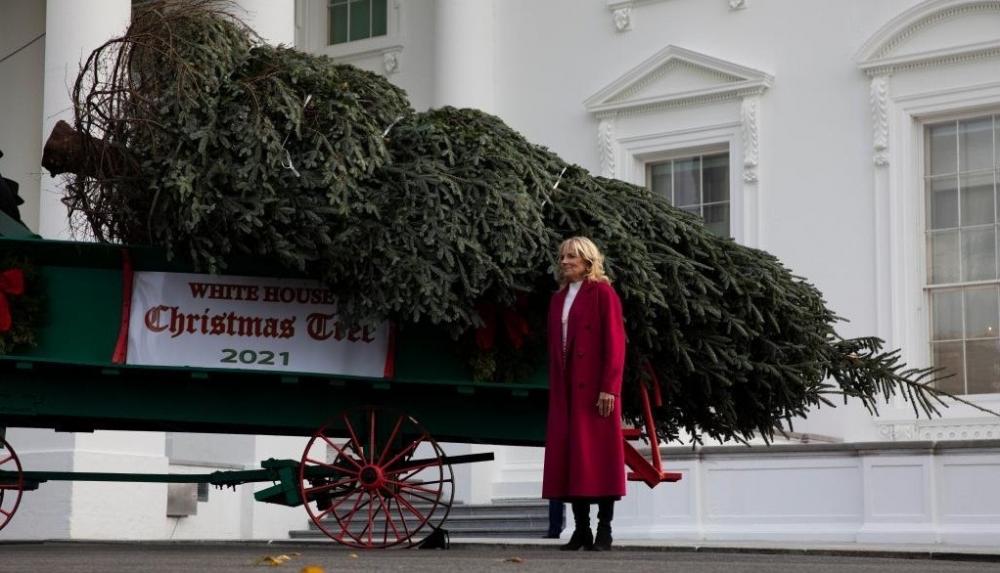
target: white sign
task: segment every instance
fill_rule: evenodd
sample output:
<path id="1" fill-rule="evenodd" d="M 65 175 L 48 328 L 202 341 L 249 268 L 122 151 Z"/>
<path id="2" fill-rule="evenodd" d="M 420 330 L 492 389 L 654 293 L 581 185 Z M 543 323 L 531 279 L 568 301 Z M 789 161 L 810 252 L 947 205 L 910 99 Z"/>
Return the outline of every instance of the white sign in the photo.
<path id="1" fill-rule="evenodd" d="M 351 375 L 382 378 L 391 372 L 388 324 L 363 328 L 344 325 L 336 316 L 332 293 L 314 281 L 136 271 L 134 277 L 126 363 L 141 365 L 209 367 Z"/>

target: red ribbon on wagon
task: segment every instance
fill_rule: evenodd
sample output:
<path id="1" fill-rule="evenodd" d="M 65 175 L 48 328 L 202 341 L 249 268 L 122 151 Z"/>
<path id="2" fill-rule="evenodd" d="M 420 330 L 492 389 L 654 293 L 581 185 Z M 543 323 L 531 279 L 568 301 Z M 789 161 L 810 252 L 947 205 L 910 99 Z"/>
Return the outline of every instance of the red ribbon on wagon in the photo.
<path id="1" fill-rule="evenodd" d="M 9 303 L 7 299 L 7 295 L 21 295 L 24 291 L 24 282 L 23 271 L 19 269 L 10 269 L 0 272 L 0 332 L 7 332 L 12 326 L 12 321 Z"/>
<path id="2" fill-rule="evenodd" d="M 478 347 L 482 350 L 491 350 L 494 345 L 498 319 L 502 321 L 508 337 L 513 347 L 518 350 L 523 346 L 524 340 L 531 332 L 528 322 L 519 311 L 523 311 L 527 305 L 527 299 L 523 296 L 518 296 L 514 306 L 498 309 L 496 304 L 488 303 L 481 303 L 476 306 L 477 312 L 484 322 L 484 326 L 477 328 L 475 334 Z"/>

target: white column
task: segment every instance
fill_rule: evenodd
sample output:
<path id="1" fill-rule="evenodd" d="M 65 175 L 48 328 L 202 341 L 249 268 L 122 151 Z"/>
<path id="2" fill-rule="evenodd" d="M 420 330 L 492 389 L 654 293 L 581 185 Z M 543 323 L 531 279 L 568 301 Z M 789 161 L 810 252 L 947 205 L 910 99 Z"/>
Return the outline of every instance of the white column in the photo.
<path id="1" fill-rule="evenodd" d="M 495 112 L 494 67 L 494 31 L 495 21 L 493 0 L 437 0 L 435 19 L 435 77 L 434 106 L 448 105 L 474 108 L 491 113 Z"/>
<path id="2" fill-rule="evenodd" d="M 12 522 L 8 538 L 46 538 L 160 536 L 164 519 L 157 491 L 147 486 L 129 490 L 125 495 L 113 484 L 88 484 L 67 482 L 42 485 L 41 493 L 28 493 L 25 504 Z M 44 76 L 42 89 L 41 137 L 44 142 L 57 120 L 73 121 L 71 92 L 82 63 L 93 50 L 109 39 L 123 33 L 130 22 L 131 0 L 104 0 L 88 2 L 73 0 L 48 0 L 45 4 Z M 26 470 L 121 470 L 140 471 L 164 469 L 162 433 L 149 433 L 138 439 L 128 434 L 103 432 L 91 435 L 54 433 L 50 430 L 16 430 L 7 436 L 21 453 Z M 48 238 L 69 238 L 69 227 L 66 208 L 61 202 L 63 191 L 61 183 L 42 172 L 40 189 L 38 233 Z M 125 504 L 110 509 L 105 500 L 119 498 L 133 500 L 136 492 L 149 502 L 142 504 Z"/>
<path id="3" fill-rule="evenodd" d="M 233 14 L 248 25 L 268 43 L 274 45 L 294 46 L 295 28 L 295 0 L 237 0 Z"/>
<path id="4" fill-rule="evenodd" d="M 41 127 L 45 38 L 40 36 L 45 30 L 45 4 L 32 1 L 2 2 L 0 30 L 0 54 L 7 58 L 0 66 L 0 70 L 7 81 L 0 82 L 0 114 L 2 125 L 0 129 L 0 148 L 5 156 L 0 161 L 0 174 L 19 183 L 19 194 L 26 203 L 20 207 L 21 218 L 30 229 L 38 230 L 38 201 L 40 185 L 39 167 L 41 160 Z"/>
<path id="5" fill-rule="evenodd" d="M 46 12 L 42 138 L 44 142 L 57 121 L 64 120 L 72 124 L 73 118 L 71 92 L 82 63 L 92 51 L 109 39 L 123 33 L 130 22 L 131 0 L 102 0 L 83 2 L 76 0 L 46 0 Z M 39 232 L 44 238 L 69 238 L 69 226 L 66 208 L 61 202 L 64 190 L 58 181 L 43 173 L 41 183 L 41 194 L 39 206 Z"/>
<path id="6" fill-rule="evenodd" d="M 193 460 L 209 463 L 212 457 L 209 446 L 213 448 L 224 448 L 230 445 L 243 444 L 249 439 L 252 448 L 239 461 L 251 468 L 258 468 L 261 461 L 270 457 L 278 458 L 299 459 L 307 440 L 299 437 L 271 436 L 245 436 L 226 434 L 171 434 L 175 447 L 183 447 L 194 454 L 189 456 Z M 263 489 L 258 483 L 241 487 L 239 510 L 239 538 L 244 539 L 286 539 L 290 530 L 307 529 L 309 522 L 308 515 L 302 507 L 288 507 L 256 502 L 251 492 Z M 267 43 L 273 45 L 295 46 L 296 19 L 296 0 L 237 0 L 231 13 L 249 26 Z M 196 453 L 200 448 L 205 454 Z"/>
<path id="7" fill-rule="evenodd" d="M 2 532 L 2 539 L 6 541 L 33 539 L 66 539 L 70 537 L 73 490 L 71 482 L 50 482 L 40 485 L 38 490 L 24 493 L 19 508 Z M 21 428 L 8 428 L 6 440 L 18 455 L 24 471 L 73 471 L 73 449 L 76 443 L 75 434 L 59 433 L 45 429 Z"/>
<path id="8" fill-rule="evenodd" d="M 496 113 L 494 81 L 494 0 L 436 0 L 435 7 L 434 88 L 433 105 L 474 108 L 489 113 Z M 469 444 L 446 444 L 446 450 L 451 455 L 496 451 L 496 462 L 467 464 L 454 467 L 455 477 L 456 499 L 465 503 L 480 504 L 490 503 L 494 496 L 494 485 L 502 470 L 501 466 L 506 458 L 500 447 Z"/>

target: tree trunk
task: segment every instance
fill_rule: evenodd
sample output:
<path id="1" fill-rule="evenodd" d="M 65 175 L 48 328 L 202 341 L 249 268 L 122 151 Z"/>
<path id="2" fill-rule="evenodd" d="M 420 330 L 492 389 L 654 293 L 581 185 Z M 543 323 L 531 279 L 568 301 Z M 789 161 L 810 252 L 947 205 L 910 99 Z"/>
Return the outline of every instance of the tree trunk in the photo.
<path id="1" fill-rule="evenodd" d="M 41 165 L 48 170 L 52 176 L 68 173 L 84 176 L 97 176 L 96 166 L 114 167 L 103 171 L 119 176 L 125 173 L 128 163 L 123 153 L 118 149 L 85 133 L 78 132 L 65 121 L 60 120 L 54 127 L 44 147 Z"/>

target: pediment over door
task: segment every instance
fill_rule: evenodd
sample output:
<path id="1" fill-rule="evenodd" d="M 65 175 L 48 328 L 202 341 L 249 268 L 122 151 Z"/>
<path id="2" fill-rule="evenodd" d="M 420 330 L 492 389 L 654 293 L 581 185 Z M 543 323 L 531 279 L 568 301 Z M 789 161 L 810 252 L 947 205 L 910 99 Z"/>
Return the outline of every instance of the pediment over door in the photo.
<path id="1" fill-rule="evenodd" d="M 982 57 L 1000 57 L 1000 0 L 928 0 L 909 9 L 887 23 L 867 41 L 856 57 L 860 67 L 870 75 L 884 75 L 899 70 L 959 62 Z"/>
<path id="2" fill-rule="evenodd" d="M 588 111 L 598 114 L 632 111 L 641 111 L 676 105 L 687 105 L 760 94 L 771 85 L 773 78 L 764 72 L 675 46 L 667 46 L 596 93 L 584 102 Z"/>

